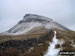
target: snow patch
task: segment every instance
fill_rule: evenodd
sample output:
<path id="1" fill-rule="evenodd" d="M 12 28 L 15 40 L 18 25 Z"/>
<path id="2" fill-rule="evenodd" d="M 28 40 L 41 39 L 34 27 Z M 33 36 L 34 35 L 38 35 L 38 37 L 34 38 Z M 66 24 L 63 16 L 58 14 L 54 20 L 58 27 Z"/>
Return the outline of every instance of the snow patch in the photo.
<path id="1" fill-rule="evenodd" d="M 29 22 L 31 23 L 26 22 L 28 23 L 23 23 L 20 25 L 15 26 L 14 30 L 13 28 L 11 32 L 6 32 L 2 34 L 9 35 L 19 35 L 24 34 L 29 31 L 35 27 L 38 27 L 42 25 L 41 23 L 37 22 Z M 13 32 L 16 31 L 15 33 Z"/>
<path id="2" fill-rule="evenodd" d="M 50 47 L 49 45 L 47 53 L 43 56 L 58 56 L 59 50 L 60 52 L 60 48 L 56 49 L 55 50 L 55 45 L 59 43 L 58 39 L 56 39 L 56 31 L 54 31 L 53 43 L 49 43 Z"/>
<path id="3" fill-rule="evenodd" d="M 40 26 L 45 28 L 46 29 L 56 29 L 54 28 L 64 30 L 70 30 L 61 25 L 57 23 L 51 19 L 47 17 L 42 16 L 33 14 L 26 14 L 23 18 L 23 20 L 22 20 L 17 24 L 9 30 L 5 32 L 1 33 L 1 35 L 19 35 L 24 34 L 33 28 L 38 26 L 39 27 Z"/>

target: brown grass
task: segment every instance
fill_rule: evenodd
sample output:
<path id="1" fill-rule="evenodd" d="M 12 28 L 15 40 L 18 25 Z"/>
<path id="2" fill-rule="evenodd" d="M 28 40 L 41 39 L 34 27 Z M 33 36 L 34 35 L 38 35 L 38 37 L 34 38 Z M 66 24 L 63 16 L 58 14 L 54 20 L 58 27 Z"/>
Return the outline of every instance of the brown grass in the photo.
<path id="1" fill-rule="evenodd" d="M 61 47 L 60 44 L 58 44 L 54 46 L 56 47 L 54 48 L 60 48 Z"/>
<path id="2" fill-rule="evenodd" d="M 35 48 L 28 53 L 24 55 L 26 56 L 43 56 L 45 52 L 46 52 L 48 48 L 48 44 L 47 43 L 43 43 L 43 45 L 39 46 L 38 45 L 34 47 Z"/>
<path id="3" fill-rule="evenodd" d="M 56 30 L 57 32 L 57 39 L 61 40 L 61 39 L 65 41 L 65 42 L 62 46 L 62 51 L 75 51 L 75 47 L 74 47 L 70 44 L 72 44 L 72 40 L 75 44 L 74 40 L 75 42 L 75 32 L 73 31 L 66 31 L 60 30 Z"/>
<path id="4" fill-rule="evenodd" d="M 14 35 L 16 36 L 12 35 L 0 35 L 0 43 L 3 42 L 10 40 L 25 40 L 31 38 L 39 38 L 44 35 L 45 35 L 50 31 L 46 30 L 45 31 L 37 33 L 35 33 L 24 35 L 25 34 L 21 35 Z"/>
<path id="5" fill-rule="evenodd" d="M 2 51 L 1 49 L 0 52 L 0 56 L 43 56 L 46 52 L 48 48 L 49 44 L 50 41 L 51 43 L 52 39 L 52 38 L 54 35 L 53 31 L 48 32 L 50 31 L 44 31 L 44 32 L 36 34 L 23 35 L 17 36 L 0 36 L 1 39 L 0 40 L 1 43 L 7 41 L 8 41 L 13 38 L 15 40 L 25 40 L 27 38 L 28 40 L 28 37 L 34 38 L 34 37 L 39 39 L 41 37 L 48 34 L 50 35 L 44 40 L 43 41 L 42 43 L 39 43 L 33 46 L 33 49 L 23 50 L 25 51 L 19 50 L 18 50 L 15 48 L 7 48 L 9 49 Z"/>
<path id="6" fill-rule="evenodd" d="M 40 38 L 40 37 L 48 34 L 49 33 L 50 33 L 47 39 L 43 40 L 43 42 L 35 45 L 34 44 L 33 49 L 23 50 L 25 51 L 18 50 L 14 48 L 8 48 L 8 52 L 7 50 L 5 51 L 1 51 L 0 49 L 0 56 L 43 56 L 47 51 L 49 44 L 50 41 L 51 43 L 54 35 L 53 31 L 48 32 L 50 31 L 45 31 L 43 32 L 42 32 L 35 34 L 36 33 L 32 34 L 25 35 L 13 36 L 0 36 L 0 42 L 4 42 L 12 39 L 13 40 L 25 40 L 29 38 Z M 62 46 L 62 51 L 75 51 L 75 47 L 71 46 L 73 40 L 74 44 L 75 42 L 75 32 L 71 31 L 55 30 L 57 31 L 57 39 L 61 40 L 61 39 L 65 41 L 65 42 Z M 58 43 L 56 46 L 56 48 L 60 48 L 61 47 Z"/>
<path id="7" fill-rule="evenodd" d="M 17 50 L 16 48 L 9 48 L 5 51 L 2 52 L 0 49 L 0 56 L 43 56 L 46 51 L 47 51 L 49 44 L 47 42 L 43 42 L 45 43 L 42 43 L 42 45 L 38 45 L 38 44 L 34 46 L 34 48 L 33 49 L 29 49 L 26 51 Z"/>

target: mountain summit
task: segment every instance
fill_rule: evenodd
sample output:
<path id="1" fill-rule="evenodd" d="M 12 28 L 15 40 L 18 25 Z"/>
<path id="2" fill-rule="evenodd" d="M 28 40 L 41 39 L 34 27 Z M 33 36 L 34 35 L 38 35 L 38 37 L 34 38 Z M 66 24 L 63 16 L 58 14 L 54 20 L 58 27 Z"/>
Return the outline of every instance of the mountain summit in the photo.
<path id="1" fill-rule="evenodd" d="M 27 14 L 23 17 L 23 21 L 28 22 L 34 21 L 35 22 L 36 21 L 41 22 L 45 22 L 52 21 L 52 19 L 42 16 L 33 14 Z"/>
<path id="2" fill-rule="evenodd" d="M 47 17 L 42 16 L 33 14 L 26 14 L 21 21 L 20 21 L 13 27 L 6 32 L 2 33 L 4 35 L 0 35 L 0 56 L 61 56 L 63 55 L 59 53 L 62 51 L 75 51 L 75 32 L 70 30 L 56 22 L 51 19 Z M 74 56 L 74 54 L 72 55 Z"/>
<path id="3" fill-rule="evenodd" d="M 33 14 L 26 14 L 21 21 L 17 22 L 19 23 L 17 24 L 6 32 L 5 32 L 2 34 L 13 35 L 11 34 L 16 35 L 24 34 L 30 31 L 34 28 L 37 29 L 35 28 L 40 28 L 40 27 L 44 29 L 55 29 L 66 30 L 70 30 L 56 22 L 51 19 L 47 17 L 42 16 Z"/>

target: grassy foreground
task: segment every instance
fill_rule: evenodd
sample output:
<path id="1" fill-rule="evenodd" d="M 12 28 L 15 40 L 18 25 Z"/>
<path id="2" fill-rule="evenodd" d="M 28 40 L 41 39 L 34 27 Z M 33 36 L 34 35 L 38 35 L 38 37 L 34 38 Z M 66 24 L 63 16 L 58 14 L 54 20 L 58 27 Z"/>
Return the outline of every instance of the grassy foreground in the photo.
<path id="1" fill-rule="evenodd" d="M 0 36 L 0 56 L 42 56 L 47 52 L 49 44 L 50 41 L 51 43 L 54 35 L 53 30 L 47 30 L 36 34 L 23 35 L 15 36 Z M 61 51 L 75 51 L 75 32 L 73 31 L 66 31 L 54 29 L 57 31 L 57 38 L 59 41 L 59 42 L 63 40 L 64 42 L 61 46 L 58 44 L 57 43 L 56 48 L 61 48 Z"/>

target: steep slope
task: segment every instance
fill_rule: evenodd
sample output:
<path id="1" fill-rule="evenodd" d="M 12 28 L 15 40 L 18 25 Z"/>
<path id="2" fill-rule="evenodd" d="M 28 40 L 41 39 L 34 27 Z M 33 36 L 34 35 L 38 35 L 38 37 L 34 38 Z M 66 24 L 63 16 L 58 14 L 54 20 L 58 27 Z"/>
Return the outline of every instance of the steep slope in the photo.
<path id="1" fill-rule="evenodd" d="M 18 23 L 18 24 L 14 26 L 14 27 L 10 29 L 6 32 L 5 32 L 1 34 L 12 35 L 17 35 L 24 34 L 32 29 L 36 27 L 43 27 L 45 29 L 54 29 L 55 28 L 63 30 L 70 30 L 65 27 L 61 25 L 49 18 L 43 16 L 32 14 L 27 14 L 22 18 L 24 19 L 19 22 Z"/>

